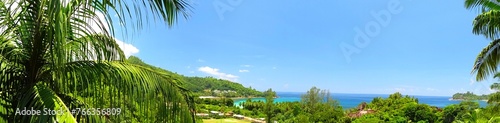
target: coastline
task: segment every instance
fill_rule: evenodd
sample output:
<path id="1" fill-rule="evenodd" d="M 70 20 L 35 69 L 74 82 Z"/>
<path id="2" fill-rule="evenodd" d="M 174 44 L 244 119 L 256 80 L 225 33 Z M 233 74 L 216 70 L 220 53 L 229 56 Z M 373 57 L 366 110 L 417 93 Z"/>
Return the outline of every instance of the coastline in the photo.
<path id="1" fill-rule="evenodd" d="M 249 99 L 256 98 L 266 98 L 264 97 L 233 97 L 230 99 L 236 100 L 247 99 L 251 98 Z"/>
<path id="2" fill-rule="evenodd" d="M 488 100 L 487 99 L 479 100 L 469 100 L 461 99 L 457 99 L 449 98 L 449 101 L 482 101 L 487 102 Z"/>
<path id="3" fill-rule="evenodd" d="M 229 97 L 229 99 L 238 100 L 244 99 L 248 99 L 251 98 L 249 99 L 258 98 L 266 98 L 264 97 Z M 213 99 L 226 98 L 224 97 L 209 96 L 200 96 L 197 98 L 204 99 Z M 274 97 L 277 98 L 279 97 Z"/>
<path id="4" fill-rule="evenodd" d="M 234 97 L 230 99 L 236 100 L 247 99 L 260 98 L 267 98 L 265 97 Z M 274 99 L 279 98 L 279 96 L 275 96 L 277 97 L 274 97 Z"/>

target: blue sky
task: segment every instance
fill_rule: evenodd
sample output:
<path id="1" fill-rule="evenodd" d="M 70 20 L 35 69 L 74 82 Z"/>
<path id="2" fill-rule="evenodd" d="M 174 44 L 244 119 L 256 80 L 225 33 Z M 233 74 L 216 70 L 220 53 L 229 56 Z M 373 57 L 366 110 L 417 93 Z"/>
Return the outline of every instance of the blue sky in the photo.
<path id="1" fill-rule="evenodd" d="M 483 37 L 472 34 L 472 21 L 478 12 L 464 9 L 463 0 L 420 1 L 414 0 L 330 0 L 326 1 L 286 0 L 273 1 L 267 0 L 196 0 L 189 20 L 181 19 L 172 29 L 160 23 L 151 25 L 140 32 L 126 38 L 119 36 L 117 37 L 139 50 L 130 53 L 150 64 L 188 76 L 212 76 L 237 82 L 261 90 L 272 88 L 276 91 L 287 92 L 305 92 L 313 86 L 329 90 L 334 93 L 366 93 L 387 94 L 397 92 L 414 95 L 440 95 L 449 96 L 457 92 L 472 91 L 478 93 L 489 93 L 488 85 L 497 80 L 492 79 L 478 83 L 472 81 L 473 77 L 470 73 L 476 55 L 490 42 Z M 390 16 L 375 16 L 382 13 Z M 358 38 L 364 33 L 367 38 Z"/>

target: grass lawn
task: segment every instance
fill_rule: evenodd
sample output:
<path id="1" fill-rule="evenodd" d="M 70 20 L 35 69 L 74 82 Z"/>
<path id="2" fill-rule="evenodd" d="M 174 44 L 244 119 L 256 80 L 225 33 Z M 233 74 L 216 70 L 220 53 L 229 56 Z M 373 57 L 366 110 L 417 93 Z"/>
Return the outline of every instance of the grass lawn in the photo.
<path id="1" fill-rule="evenodd" d="M 223 119 L 203 119 L 203 123 L 252 123 L 250 122 L 245 120 L 241 120 L 232 118 L 227 118 Z"/>

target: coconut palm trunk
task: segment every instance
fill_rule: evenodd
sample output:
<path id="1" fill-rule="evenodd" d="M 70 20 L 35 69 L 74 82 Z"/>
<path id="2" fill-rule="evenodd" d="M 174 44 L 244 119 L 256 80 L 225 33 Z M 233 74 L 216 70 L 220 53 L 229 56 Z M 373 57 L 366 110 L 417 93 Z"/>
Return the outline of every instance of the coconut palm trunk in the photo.
<path id="1" fill-rule="evenodd" d="M 111 24 L 111 12 L 116 13 L 119 22 L 137 30 L 141 29 L 148 19 L 160 19 L 171 26 L 176 20 L 179 13 L 186 18 L 189 5 L 185 0 L 152 0 L 148 1 L 136 0 L 123 1 L 119 0 L 1 0 L 0 5 L 0 122 L 117 122 L 121 121 L 132 122 L 195 122 L 193 101 L 188 90 L 182 88 L 182 81 L 175 77 L 168 74 L 155 71 L 145 67 L 127 63 L 123 52 L 115 41 L 113 24 Z M 28 115 L 19 113 L 24 109 L 32 111 L 41 111 L 40 114 L 32 114 Z M 46 110 L 54 110 L 59 112 L 49 114 Z"/>

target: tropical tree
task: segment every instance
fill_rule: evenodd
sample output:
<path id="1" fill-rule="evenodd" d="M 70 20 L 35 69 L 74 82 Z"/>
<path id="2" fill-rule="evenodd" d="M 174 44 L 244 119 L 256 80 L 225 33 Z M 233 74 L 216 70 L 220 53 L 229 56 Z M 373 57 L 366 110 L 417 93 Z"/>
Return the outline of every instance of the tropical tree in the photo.
<path id="1" fill-rule="evenodd" d="M 500 3 L 496 0 L 465 0 L 465 7 L 468 9 L 478 9 L 481 13 L 473 20 L 473 33 L 477 35 L 482 35 L 493 41 L 481 51 L 477 57 L 473 68 L 472 73 L 476 73 L 476 80 L 481 81 L 493 74 L 497 71 L 498 64 L 500 61 L 500 32 L 499 34 L 500 28 Z"/>
<path id="2" fill-rule="evenodd" d="M 1 0 L 0 5 L 0 122 L 83 122 L 126 121 L 138 115 L 122 109 L 121 115 L 117 115 L 118 111 L 95 112 L 107 108 L 123 108 L 125 104 L 135 105 L 137 111 L 150 112 L 155 119 L 144 119 L 144 122 L 194 122 L 194 108 L 190 94 L 187 90 L 182 87 L 182 81 L 165 73 L 154 71 L 148 68 L 126 62 L 123 52 L 115 41 L 112 14 L 117 16 L 123 28 L 141 29 L 150 19 L 161 20 L 172 27 L 179 14 L 187 17 L 189 6 L 186 0 L 151 0 L 147 1 L 137 0 L 124 1 L 120 0 Z M 25 108 L 29 110 L 40 110 L 42 115 L 22 115 L 19 111 Z M 87 109 L 95 108 L 92 115 L 73 112 L 76 108 Z M 55 110 L 60 112 L 54 115 L 43 115 L 48 110 Z"/>
<path id="3" fill-rule="evenodd" d="M 329 91 L 330 90 L 322 90 L 316 87 L 312 87 L 311 89 L 301 96 L 301 100 L 300 102 L 303 106 L 304 115 L 308 115 L 308 118 L 310 122 L 343 122 L 345 113 L 339 103 L 335 100 L 334 100 Z"/>
<path id="4" fill-rule="evenodd" d="M 496 91 L 495 93 L 490 94 L 487 102 L 492 106 L 493 110 L 500 110 L 500 83 L 493 83 L 490 87 L 490 89 Z M 496 73 L 494 77 L 500 79 L 500 73 Z"/>
<path id="5" fill-rule="evenodd" d="M 274 99 L 276 96 L 276 92 L 275 92 L 270 88 L 264 92 L 266 96 L 265 98 L 266 100 L 264 108 L 264 113 L 266 114 L 266 118 L 265 118 L 267 123 L 271 123 L 272 122 L 272 118 L 273 118 L 275 114 L 274 115 L 275 111 L 274 113 L 275 108 Z"/>

